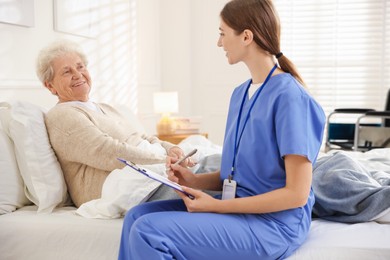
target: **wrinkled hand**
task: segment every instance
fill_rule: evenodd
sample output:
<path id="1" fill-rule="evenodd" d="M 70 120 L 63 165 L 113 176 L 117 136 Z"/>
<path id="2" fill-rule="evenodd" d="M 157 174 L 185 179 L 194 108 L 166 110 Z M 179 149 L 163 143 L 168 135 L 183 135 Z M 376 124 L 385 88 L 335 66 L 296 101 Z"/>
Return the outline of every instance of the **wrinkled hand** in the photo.
<path id="1" fill-rule="evenodd" d="M 179 159 L 184 157 L 185 155 L 183 151 L 180 147 L 177 146 L 171 147 L 168 152 L 168 156 L 166 164 L 167 168 L 172 164 L 179 160 Z M 180 163 L 181 166 L 186 167 L 192 167 L 196 165 L 196 162 L 190 157 Z"/>
<path id="2" fill-rule="evenodd" d="M 184 153 L 182 149 L 181 148 L 177 146 L 174 146 L 170 148 L 167 153 L 168 156 L 177 160 L 182 157 L 184 157 Z"/>

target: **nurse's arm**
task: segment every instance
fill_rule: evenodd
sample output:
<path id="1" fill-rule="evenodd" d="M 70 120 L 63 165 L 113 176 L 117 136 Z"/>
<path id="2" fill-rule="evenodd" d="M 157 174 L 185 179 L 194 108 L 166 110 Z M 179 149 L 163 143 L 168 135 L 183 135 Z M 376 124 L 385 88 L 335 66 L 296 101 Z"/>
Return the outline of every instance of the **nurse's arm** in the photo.
<path id="1" fill-rule="evenodd" d="M 286 172 L 286 186 L 282 188 L 274 190 L 270 192 L 250 197 L 241 198 L 237 198 L 229 200 L 224 200 L 216 201 L 214 206 L 213 212 L 226 213 L 267 213 L 281 211 L 304 206 L 307 202 L 310 192 L 312 177 L 312 164 L 306 157 L 297 155 L 286 155 L 284 159 Z"/>
<path id="2" fill-rule="evenodd" d="M 220 179 L 220 173 L 221 172 L 217 171 L 216 172 L 206 173 L 201 173 L 195 174 L 196 181 L 195 182 L 195 187 L 198 189 L 216 191 L 221 191 L 222 189 L 222 183 Z"/>
<path id="3" fill-rule="evenodd" d="M 195 174 L 185 167 L 180 166 L 182 165 L 171 164 L 170 167 L 173 171 L 168 172 L 169 179 L 182 185 L 196 189 L 207 190 L 218 191 L 222 191 L 222 183 L 220 179 L 220 171 L 218 171 L 207 173 L 199 173 Z"/>

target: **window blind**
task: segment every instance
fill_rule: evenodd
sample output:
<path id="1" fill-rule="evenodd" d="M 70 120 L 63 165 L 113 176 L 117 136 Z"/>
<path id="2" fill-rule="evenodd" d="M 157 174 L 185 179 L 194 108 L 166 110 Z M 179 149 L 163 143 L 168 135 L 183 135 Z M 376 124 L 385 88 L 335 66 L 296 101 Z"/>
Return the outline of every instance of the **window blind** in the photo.
<path id="1" fill-rule="evenodd" d="M 309 91 L 322 105 L 327 115 L 336 108 L 371 108 L 383 111 L 385 105 L 386 93 L 390 86 L 390 0 L 328 0 L 324 1 L 300 0 L 274 0 L 275 4 L 279 14 L 282 26 L 281 39 L 281 51 L 294 62 L 306 83 Z"/>

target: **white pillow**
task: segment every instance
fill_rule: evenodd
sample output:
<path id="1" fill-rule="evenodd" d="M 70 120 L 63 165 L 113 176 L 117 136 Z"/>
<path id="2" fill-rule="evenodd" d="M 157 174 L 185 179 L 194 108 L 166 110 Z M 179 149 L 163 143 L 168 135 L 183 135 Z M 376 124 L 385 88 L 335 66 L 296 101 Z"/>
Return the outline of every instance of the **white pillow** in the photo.
<path id="1" fill-rule="evenodd" d="M 0 117 L 5 131 L 14 143 L 16 157 L 20 172 L 26 187 L 25 194 L 32 202 L 38 206 L 38 212 L 50 212 L 57 206 L 67 201 L 67 190 L 63 175 L 61 168 L 49 141 L 44 121 L 44 117 L 45 109 L 27 102 L 14 101 L 16 102 L 0 103 L 0 107 L 5 107 L 9 109 L 1 109 Z"/>
<path id="2" fill-rule="evenodd" d="M 9 137 L 4 131 L 0 121 L 0 187 L 0 215 L 12 212 L 21 207 L 32 203 L 25 197 L 24 189 L 24 184 L 19 171 L 15 157 L 13 144 Z"/>

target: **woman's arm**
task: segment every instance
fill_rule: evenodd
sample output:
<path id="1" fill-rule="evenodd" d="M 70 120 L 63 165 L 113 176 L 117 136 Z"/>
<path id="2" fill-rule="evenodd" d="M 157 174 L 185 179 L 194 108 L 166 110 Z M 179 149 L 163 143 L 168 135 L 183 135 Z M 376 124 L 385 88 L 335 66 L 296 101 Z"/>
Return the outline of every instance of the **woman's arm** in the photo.
<path id="1" fill-rule="evenodd" d="M 121 140 L 111 136 L 99 128 L 99 122 L 92 118 L 84 110 L 73 107 L 62 107 L 64 108 L 52 110 L 46 117 L 46 124 L 49 134 L 51 143 L 57 155 L 63 160 L 84 164 L 91 167 L 107 171 L 111 171 L 117 168 L 122 168 L 125 166 L 115 158 L 119 157 L 140 164 L 164 163 L 167 157 L 155 154 L 151 152 L 137 147 L 136 144 L 131 145 L 128 137 L 132 138 L 135 136 L 130 134 L 126 135 L 127 131 L 126 125 L 120 125 L 120 120 L 114 117 L 112 120 L 106 119 L 104 128 L 112 127 L 114 133 L 121 137 Z"/>
<path id="2" fill-rule="evenodd" d="M 312 163 L 305 157 L 297 155 L 285 155 L 286 181 L 286 186 L 282 188 L 274 190 L 270 192 L 250 197 L 232 199 L 230 200 L 217 200 L 201 192 L 184 187 L 185 191 L 195 196 L 194 201 L 182 195 L 182 197 L 186 204 L 189 211 L 196 212 L 238 213 L 255 213 L 253 214 L 275 212 L 299 207 L 304 206 L 307 202 L 310 191 L 312 178 Z"/>

